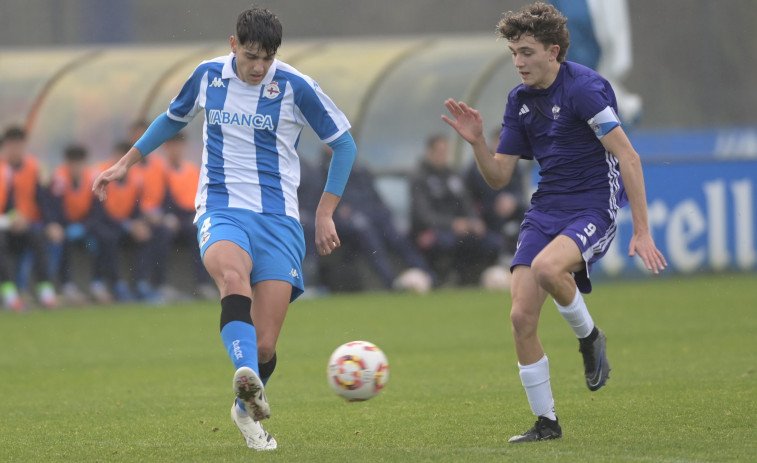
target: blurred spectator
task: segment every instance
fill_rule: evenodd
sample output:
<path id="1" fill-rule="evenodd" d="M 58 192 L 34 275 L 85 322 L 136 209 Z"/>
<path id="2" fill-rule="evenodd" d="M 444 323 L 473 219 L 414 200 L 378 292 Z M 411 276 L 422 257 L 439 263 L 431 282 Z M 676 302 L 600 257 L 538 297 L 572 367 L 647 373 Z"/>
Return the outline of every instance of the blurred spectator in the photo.
<path id="1" fill-rule="evenodd" d="M 154 179 L 155 182 L 160 181 L 164 184 L 162 197 L 149 198 L 149 201 L 155 201 L 157 205 L 150 207 L 143 207 L 143 211 L 150 222 L 155 236 L 151 257 L 156 265 L 155 283 L 162 298 L 167 301 L 183 299 L 183 295 L 166 283 L 166 272 L 172 257 L 179 252 L 179 246 L 187 248 L 192 259 L 195 277 L 194 296 L 204 299 L 218 299 L 219 295 L 202 263 L 197 242 L 197 228 L 194 222 L 195 212 L 195 199 L 200 173 L 198 166 L 183 158 L 186 151 L 186 140 L 183 132 L 179 132 L 162 145 L 162 150 L 166 160 L 162 179 Z M 144 182 L 150 182 L 146 174 Z M 147 195 L 143 195 L 144 201 L 148 201 Z M 153 152 L 149 158 L 158 154 Z"/>
<path id="2" fill-rule="evenodd" d="M 470 196 L 465 188 L 463 180 L 451 167 L 450 160 L 449 140 L 443 135 L 434 135 L 428 139 L 425 153 L 417 171 L 412 178 L 411 187 L 412 196 L 411 213 L 412 234 L 416 243 L 431 264 L 433 269 L 440 277 L 445 276 L 449 279 L 457 277 L 463 285 L 477 282 L 480 271 L 494 262 L 500 254 L 502 246 L 500 237 L 495 233 L 488 231 L 484 222 L 477 216 Z"/>
<path id="3" fill-rule="evenodd" d="M 376 273 L 385 289 L 427 291 L 432 285 L 433 281 L 431 269 L 409 238 L 400 232 L 396 226 L 391 212 L 384 202 L 375 187 L 373 174 L 364 166 L 359 163 L 354 163 L 347 187 L 333 218 L 343 245 L 364 257 Z M 407 272 L 398 273 L 390 261 L 389 252 L 393 252 L 407 270 L 413 269 L 416 274 L 420 271 L 426 282 L 416 286 L 408 286 L 408 278 L 404 277 Z M 328 165 L 331 157 L 331 148 L 325 147 L 323 153 L 322 165 Z M 416 280 L 410 279 L 413 284 Z"/>
<path id="4" fill-rule="evenodd" d="M 129 127 L 129 133 L 128 137 L 127 142 L 132 146 L 139 140 L 149 127 L 149 121 L 142 119 L 140 119 L 133 122 Z"/>
<path id="5" fill-rule="evenodd" d="M 9 213 L 13 210 L 12 185 L 12 173 L 11 169 L 5 161 L 4 156 L 0 156 L 0 293 L 4 307 L 19 312 L 24 310 L 24 304 L 18 292 L 13 275 L 13 270 L 10 259 L 10 251 L 8 245 L 10 229 L 12 222 L 12 215 Z M 2 138 L 0 138 L 0 153 L 2 153 Z"/>
<path id="6" fill-rule="evenodd" d="M 495 191 L 487 184 L 480 172 L 474 158 L 465 175 L 465 184 L 470 193 L 475 207 L 484 221 L 488 230 L 502 236 L 503 243 L 501 259 L 504 266 L 509 267 L 509 261 L 515 253 L 520 225 L 524 217 L 527 205 L 524 199 L 524 190 L 521 170 L 516 167 L 510 182 L 506 187 Z M 490 135 L 489 141 L 491 152 L 496 152 L 500 137 L 500 128 L 496 128 Z"/>
<path id="7" fill-rule="evenodd" d="M 4 160 L 11 169 L 11 186 L 12 205 L 9 213 L 10 225 L 8 236 L 8 249 L 16 258 L 16 280 L 19 290 L 25 289 L 28 283 L 28 268 L 26 264 L 31 259 L 36 286 L 37 300 L 43 307 L 52 308 L 58 305 L 55 290 L 50 277 L 42 211 L 40 206 L 44 199 L 44 190 L 41 185 L 38 162 L 32 155 L 27 153 L 27 140 L 25 131 L 19 127 L 9 127 L 4 134 L 2 147 Z"/>
<path id="8" fill-rule="evenodd" d="M 611 83 L 617 100 L 619 115 L 627 129 L 638 122 L 642 114 L 642 102 L 639 95 L 631 93 L 622 84 L 632 67 L 633 62 L 630 18 L 627 0 L 551 0 L 552 4 L 568 18 L 567 27 L 570 34 L 570 46 L 567 53 L 566 59 L 594 69 Z"/>
<path id="9" fill-rule="evenodd" d="M 91 229 L 97 239 L 98 247 L 95 268 L 96 277 L 91 284 L 91 293 L 101 295 L 112 290 L 117 300 L 128 301 L 134 298 L 128 282 L 120 277 L 120 261 L 119 256 L 120 244 L 130 244 L 136 248 L 134 271 L 137 292 L 140 299 L 155 303 L 158 296 L 147 280 L 149 272 L 151 230 L 146 220 L 142 217 L 138 203 L 143 193 L 143 178 L 140 166 L 134 166 L 123 180 L 109 183 L 106 190 L 107 198 L 104 202 L 94 201 L 92 210 Z M 98 164 L 96 169 L 98 173 L 108 168 L 125 154 L 132 146 L 127 142 L 120 142 L 114 148 L 110 158 Z"/>
<path id="10" fill-rule="evenodd" d="M 64 163 L 56 168 L 51 179 L 48 198 L 47 238 L 50 244 L 50 262 L 53 274 L 59 278 L 62 297 L 70 304 L 81 304 L 86 302 L 86 298 L 76 285 L 72 278 L 72 252 L 75 246 L 79 245 L 87 250 L 87 256 L 94 255 L 93 242 L 88 229 L 88 223 L 93 204 L 94 196 L 92 192 L 92 186 L 94 179 L 94 169 L 87 166 L 88 154 L 85 147 L 78 145 L 70 145 L 64 149 Z M 101 304 L 111 302 L 108 293 L 93 294 Z"/>
<path id="11" fill-rule="evenodd" d="M 139 199 L 140 211 L 150 228 L 150 261 L 146 264 L 148 269 L 145 280 L 138 282 L 138 292 L 142 293 L 140 298 L 173 300 L 182 298 L 181 294 L 175 289 L 166 284 L 168 249 L 172 240 L 171 232 L 165 227 L 163 203 L 166 197 L 168 168 L 165 159 L 160 151 L 155 151 L 149 156 L 143 158 L 139 166 L 143 177 L 143 188 Z M 146 120 L 137 120 L 130 126 L 129 143 L 133 146 L 150 126 Z M 153 285 L 159 289 L 156 293 L 151 289 Z M 192 187 L 196 190 L 196 184 Z"/>

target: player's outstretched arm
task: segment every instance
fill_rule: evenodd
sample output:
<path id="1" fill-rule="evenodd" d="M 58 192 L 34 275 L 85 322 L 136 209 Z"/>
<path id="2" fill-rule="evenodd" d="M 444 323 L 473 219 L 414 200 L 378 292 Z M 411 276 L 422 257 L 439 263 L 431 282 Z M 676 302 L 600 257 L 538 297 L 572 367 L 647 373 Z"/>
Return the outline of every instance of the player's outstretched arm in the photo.
<path id="1" fill-rule="evenodd" d="M 441 115 L 442 120 L 455 129 L 472 147 L 478 167 L 489 186 L 496 190 L 503 188 L 509 183 L 519 157 L 515 156 L 492 154 L 489 149 L 486 139 L 483 133 L 483 121 L 479 112 L 462 102 L 457 102 L 452 99 L 445 100 L 445 105 L 452 117 Z"/>
<path id="2" fill-rule="evenodd" d="M 646 196 L 642 168 L 640 159 L 621 127 L 616 127 L 600 139 L 606 149 L 614 155 L 619 161 L 622 178 L 630 204 L 633 223 L 633 234 L 629 248 L 629 256 L 632 257 L 637 254 L 643 261 L 647 269 L 657 274 L 666 267 L 667 263 L 662 253 L 657 249 L 649 230 L 647 212 Z"/>
<path id="3" fill-rule="evenodd" d="M 123 157 L 112 166 L 99 174 L 96 178 L 93 184 L 92 190 L 97 198 L 103 202 L 107 197 L 106 192 L 106 185 L 113 181 L 117 181 L 125 177 L 129 168 L 134 164 L 138 162 L 142 159 L 142 155 L 138 148 L 132 147 Z"/>

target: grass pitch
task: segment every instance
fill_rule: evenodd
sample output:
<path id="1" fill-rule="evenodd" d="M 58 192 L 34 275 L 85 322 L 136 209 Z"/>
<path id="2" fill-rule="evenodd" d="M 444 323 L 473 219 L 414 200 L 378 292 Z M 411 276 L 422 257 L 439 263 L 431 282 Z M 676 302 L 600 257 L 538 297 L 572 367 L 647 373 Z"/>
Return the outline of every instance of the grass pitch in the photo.
<path id="1" fill-rule="evenodd" d="M 685 462 L 757 460 L 757 293 L 754 274 L 697 277 L 689 279 L 668 278 L 630 283 L 600 283 L 587 301 L 595 319 L 608 335 L 608 353 L 613 369 L 607 386 L 594 394 L 585 387 L 576 340 L 549 300 L 545 305 L 539 332 L 551 363 L 552 386 L 564 434 L 563 440 L 510 446 L 505 440 L 534 424 L 519 378 L 508 325 L 509 295 L 478 290 L 445 290 L 426 295 L 374 293 L 298 301 L 292 306 L 279 343 L 279 366 L 267 389 L 274 417 L 265 424 L 279 442 L 279 450 L 265 454 L 248 450 L 228 416 L 232 401 L 231 382 L 233 370 L 218 336 L 219 307 L 216 303 L 179 305 L 159 308 L 139 306 L 75 309 L 24 314 L 0 313 L 0 461 L 275 461 L 279 462 L 392 461 L 422 462 L 535 461 Z M 333 394 L 324 377 L 329 353 L 344 341 L 368 339 L 386 351 L 391 367 L 388 386 L 375 400 L 349 404 Z"/>

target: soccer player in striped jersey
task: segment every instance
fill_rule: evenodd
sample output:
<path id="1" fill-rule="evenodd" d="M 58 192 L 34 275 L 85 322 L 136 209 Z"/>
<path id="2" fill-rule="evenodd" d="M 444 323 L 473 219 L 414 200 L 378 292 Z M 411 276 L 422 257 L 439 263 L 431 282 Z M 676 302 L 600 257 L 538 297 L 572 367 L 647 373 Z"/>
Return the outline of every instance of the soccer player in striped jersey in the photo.
<path id="1" fill-rule="evenodd" d="M 332 217 L 348 179 L 356 152 L 347 118 L 313 80 L 275 57 L 282 40 L 282 26 L 278 18 L 268 10 L 253 7 L 238 16 L 235 35 L 230 37 L 231 54 L 203 62 L 196 68 L 166 112 L 158 117 L 124 157 L 95 180 L 94 191 L 102 199 L 106 183 L 124 176 L 129 168 L 181 129 L 201 110 L 205 117 L 203 134 L 204 146 L 199 186 L 195 202 L 199 244 L 204 264 L 221 293 L 221 338 L 236 369 L 233 384 L 237 396 L 230 414 L 251 449 L 264 450 L 276 449 L 277 443 L 259 423 L 271 415 L 264 388 L 276 365 L 276 344 L 289 304 L 303 292 L 302 265 L 305 249 L 302 227 L 298 220 L 297 188 L 300 178 L 300 167 L 296 147 L 302 129 L 307 125 L 334 151 L 325 188 L 317 210 L 315 239 L 319 255 L 329 255 L 340 243 Z"/>
<path id="2" fill-rule="evenodd" d="M 592 290 L 589 275 L 592 264 L 602 257 L 616 234 L 616 215 L 618 208 L 630 202 L 633 221 L 633 236 L 630 243 L 629 256 L 639 255 L 647 269 L 656 274 L 666 266 L 666 261 L 655 245 L 648 226 L 645 189 L 640 159 L 620 126 L 613 89 L 604 78 L 588 68 L 565 60 L 569 39 L 564 16 L 552 6 L 537 2 L 517 13 L 507 12 L 498 25 L 499 34 L 506 39 L 522 84 L 509 93 L 500 140 L 495 155 L 490 152 L 482 131 L 482 119 L 479 112 L 463 103 L 448 99 L 445 104 L 451 116 L 442 116 L 473 148 L 476 161 L 486 181 L 497 190 L 509 182 L 519 158 L 534 159 L 539 163 L 541 178 L 520 230 L 517 250 L 512 263 L 511 320 L 521 380 L 533 413 L 539 418 L 533 428 L 509 440 L 514 443 L 560 438 L 563 434 L 555 413 L 547 359 L 537 333 L 540 310 L 548 294 L 553 297 L 559 311 L 579 339 L 588 389 L 595 391 L 605 384 L 610 368 L 606 355 L 606 337 L 595 325 L 582 296 Z"/>

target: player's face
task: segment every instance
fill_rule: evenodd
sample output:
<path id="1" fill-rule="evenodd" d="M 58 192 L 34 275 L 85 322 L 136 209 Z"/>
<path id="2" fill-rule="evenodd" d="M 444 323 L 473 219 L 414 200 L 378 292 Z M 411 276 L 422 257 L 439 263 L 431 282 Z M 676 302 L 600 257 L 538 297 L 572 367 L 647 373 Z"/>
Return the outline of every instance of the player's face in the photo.
<path id="1" fill-rule="evenodd" d="M 529 87 L 543 89 L 549 87 L 556 77 L 559 70 L 559 64 L 556 59 L 560 47 L 556 45 L 545 46 L 530 35 L 523 35 L 517 40 L 509 41 L 509 48 L 512 54 L 514 64 L 521 78 L 523 84 Z"/>
<path id="2" fill-rule="evenodd" d="M 262 82 L 275 58 L 275 54 L 268 54 L 265 50 L 261 49 L 260 45 L 254 42 L 250 44 L 243 46 L 236 41 L 236 37 L 232 36 L 230 40 L 232 50 L 236 56 L 236 72 L 238 77 L 247 84 L 254 85 L 258 85 Z"/>

